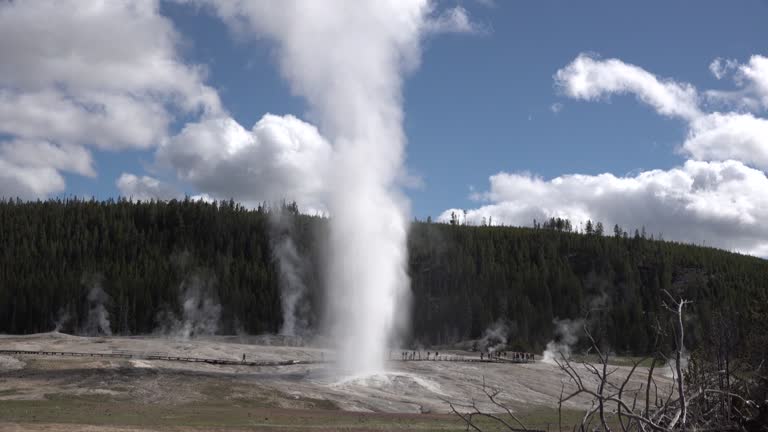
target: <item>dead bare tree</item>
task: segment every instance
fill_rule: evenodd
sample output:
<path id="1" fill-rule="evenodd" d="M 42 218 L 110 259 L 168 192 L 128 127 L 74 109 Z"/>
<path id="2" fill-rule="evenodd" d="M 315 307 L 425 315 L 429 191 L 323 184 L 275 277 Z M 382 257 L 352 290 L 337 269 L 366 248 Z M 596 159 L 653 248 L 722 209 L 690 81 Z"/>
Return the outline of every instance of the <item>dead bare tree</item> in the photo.
<path id="1" fill-rule="evenodd" d="M 685 306 L 692 302 L 682 299 L 676 300 L 667 290 L 662 291 L 668 296 L 670 303 L 664 303 L 664 307 L 673 313 L 676 318 L 676 325 L 672 326 L 675 336 L 675 375 L 677 388 L 679 397 L 680 429 L 686 431 L 687 415 L 687 407 L 686 394 L 684 384 L 682 366 L 682 358 L 684 351 L 684 337 L 683 310 Z M 673 426 L 677 422 L 678 418 L 674 418 Z"/>
<path id="2" fill-rule="evenodd" d="M 559 429 L 563 431 L 562 412 L 564 404 L 578 397 L 587 397 L 592 403 L 578 424 L 572 426 L 572 431 L 612 431 L 612 426 L 624 432 L 731 431 L 767 431 L 768 410 L 765 400 L 753 397 L 750 388 L 756 377 L 760 380 L 759 370 L 745 370 L 741 372 L 733 368 L 730 361 L 716 363 L 718 368 L 702 368 L 702 363 L 694 354 L 689 364 L 685 366 L 684 323 L 685 308 L 692 303 L 682 298 L 676 298 L 664 290 L 668 299 L 663 305 L 671 314 L 671 326 L 674 339 L 674 351 L 671 359 L 661 354 L 654 357 L 642 384 L 629 385 L 644 359 L 635 361 L 622 379 L 611 379 L 619 368 L 610 366 L 609 354 L 603 351 L 589 330 L 585 320 L 584 333 L 589 340 L 590 350 L 598 357 L 596 362 L 575 362 L 563 353 L 555 361 L 559 368 L 567 377 L 568 390 L 564 382 L 558 402 Z M 498 401 L 499 390 L 489 390 L 483 380 L 483 392 L 494 407 L 500 410 L 499 415 L 480 409 L 475 401 L 465 405 L 448 402 L 453 412 L 465 422 L 468 430 L 482 431 L 476 419 L 491 418 L 507 430 L 520 431 L 527 430 L 524 424 L 505 406 Z M 666 361 L 672 371 L 673 383 L 666 391 L 657 384 L 654 374 L 659 359 Z M 642 394 L 645 401 L 637 403 Z M 503 418 L 504 413 L 513 424 Z"/>
<path id="3" fill-rule="evenodd" d="M 443 399 L 450 407 L 453 413 L 463 420 L 468 430 L 482 431 L 475 421 L 476 418 L 482 417 L 490 419 L 496 422 L 508 431 L 523 432 L 536 432 L 527 428 L 512 411 L 498 400 L 498 396 L 502 393 L 501 389 L 490 387 L 486 385 L 485 379 L 483 376 L 482 387 L 482 391 L 487 399 L 492 405 L 501 410 L 499 414 L 481 410 L 474 399 L 468 404 L 462 404 Z M 503 418 L 504 413 L 518 426 L 515 426 Z"/>

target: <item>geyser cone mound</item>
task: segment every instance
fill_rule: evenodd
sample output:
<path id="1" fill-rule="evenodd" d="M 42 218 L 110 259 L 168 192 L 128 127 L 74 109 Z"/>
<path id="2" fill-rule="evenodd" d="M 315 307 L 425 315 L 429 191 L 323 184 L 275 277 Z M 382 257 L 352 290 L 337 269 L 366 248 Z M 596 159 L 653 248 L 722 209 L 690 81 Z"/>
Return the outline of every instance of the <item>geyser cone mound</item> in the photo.
<path id="1" fill-rule="evenodd" d="M 400 394 L 404 395 L 421 393 L 425 390 L 433 394 L 444 395 L 445 393 L 441 391 L 440 385 L 435 381 L 424 376 L 412 373 L 394 371 L 388 372 L 365 374 L 347 376 L 335 382 L 333 386 L 339 388 L 347 388 L 351 389 L 363 387 L 366 388 L 373 388 L 393 394 Z"/>

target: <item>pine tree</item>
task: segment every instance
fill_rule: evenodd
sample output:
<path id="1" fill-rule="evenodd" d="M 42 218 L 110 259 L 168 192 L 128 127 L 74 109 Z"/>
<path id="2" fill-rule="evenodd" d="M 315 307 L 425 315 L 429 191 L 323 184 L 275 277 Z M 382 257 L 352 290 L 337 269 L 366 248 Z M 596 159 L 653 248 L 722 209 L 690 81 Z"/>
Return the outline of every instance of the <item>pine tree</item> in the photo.
<path id="1" fill-rule="evenodd" d="M 627 241 L 571 233 L 569 220 L 556 217 L 535 225 L 542 229 L 491 226 L 477 227 L 460 225 L 455 212 L 447 224 L 414 222 L 408 237 L 408 266 L 413 298 L 412 338 L 420 340 L 451 342 L 479 334 L 499 320 L 517 328 L 513 342 L 522 349 L 541 349 L 551 337 L 551 317 L 578 318 L 603 291 L 614 308 L 606 317 L 606 345 L 644 355 L 655 335 L 647 324 L 665 312 L 659 310 L 662 290 L 674 291 L 694 300 L 700 309 L 690 317 L 691 350 L 703 342 L 709 319 L 717 314 L 740 317 L 732 320 L 737 338 L 759 327 L 753 319 L 754 300 L 768 298 L 768 263 L 761 259 L 673 242 L 643 241 L 639 230 L 635 230 L 636 241 L 628 241 L 629 234 L 615 224 L 614 235 Z M 123 199 L 106 201 L 68 199 L 39 202 L 0 200 L 0 333 L 24 333 L 50 331 L 65 310 L 71 317 L 62 330 L 72 332 L 83 327 L 88 313 L 88 287 L 82 283 L 84 275 L 102 273 L 104 291 L 113 299 L 109 307 L 113 331 L 126 334 L 148 333 L 155 329 L 157 313 L 165 308 L 179 311 L 180 286 L 191 273 L 207 274 L 212 281 L 211 294 L 222 304 L 221 332 L 232 333 L 238 328 L 251 333 L 276 332 L 281 324 L 279 279 L 270 241 L 269 208 L 263 204 L 249 210 L 234 201 L 207 203 L 184 200 L 132 202 Z M 326 219 L 299 214 L 296 203 L 285 203 L 286 211 L 292 214 L 296 246 L 306 258 L 310 322 L 317 325 L 322 295 L 323 240 L 328 231 Z M 599 221 L 592 226 L 593 235 L 601 231 Z"/>
<path id="2" fill-rule="evenodd" d="M 598 221 L 595 228 L 595 234 L 599 236 L 602 236 L 604 233 L 604 228 L 603 223 Z"/>
<path id="3" fill-rule="evenodd" d="M 587 235 L 590 235 L 594 234 L 594 229 L 593 224 L 591 220 L 588 220 L 586 223 L 585 231 Z"/>

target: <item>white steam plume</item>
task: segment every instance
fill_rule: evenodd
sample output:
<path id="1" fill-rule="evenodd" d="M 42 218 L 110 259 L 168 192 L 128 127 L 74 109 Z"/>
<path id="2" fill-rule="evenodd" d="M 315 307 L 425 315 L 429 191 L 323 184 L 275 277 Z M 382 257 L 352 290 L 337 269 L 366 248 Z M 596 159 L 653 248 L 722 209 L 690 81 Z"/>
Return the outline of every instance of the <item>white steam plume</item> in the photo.
<path id="1" fill-rule="evenodd" d="M 555 340 L 549 341 L 543 354 L 543 361 L 547 363 L 553 364 L 557 361 L 570 358 L 573 345 L 577 344 L 579 335 L 583 331 L 584 325 L 584 319 L 572 320 L 568 319 L 560 320 L 556 319 L 552 321 L 555 325 Z"/>
<path id="2" fill-rule="evenodd" d="M 204 286 L 198 278 L 193 278 L 191 282 L 187 283 L 183 293 L 183 317 L 182 336 L 184 340 L 194 336 L 209 335 L 215 334 L 218 329 L 221 311 L 221 306 L 209 296 L 207 294 Z"/>
<path id="3" fill-rule="evenodd" d="M 209 0 L 219 15 L 238 30 L 250 30 L 276 41 L 280 67 L 293 92 L 306 98 L 313 118 L 318 121 L 321 131 L 335 147 L 327 177 L 328 207 L 331 218 L 327 272 L 328 305 L 326 318 L 338 346 L 339 367 L 349 373 L 368 373 L 382 370 L 388 350 L 387 345 L 395 342 L 399 331 L 405 326 L 409 285 L 405 267 L 408 206 L 396 183 L 403 172 L 405 137 L 403 132 L 402 87 L 403 75 L 418 65 L 421 35 L 438 31 L 468 31 L 471 25 L 458 26 L 459 19 L 448 20 L 435 28 L 432 8 L 428 0 L 396 1 L 235 1 Z"/>
<path id="4" fill-rule="evenodd" d="M 295 220 L 298 210 L 293 211 L 290 207 L 282 206 L 270 211 L 269 218 L 272 229 L 271 237 L 272 251 L 278 267 L 282 310 L 283 314 L 283 322 L 280 333 L 289 336 L 303 336 L 308 330 L 308 317 L 309 309 L 306 296 L 307 288 L 304 279 L 306 271 L 305 260 L 300 254 L 293 240 L 295 224 Z"/>
<path id="5" fill-rule="evenodd" d="M 53 332 L 60 332 L 69 321 L 70 321 L 71 317 L 68 308 L 69 307 L 65 308 L 61 307 L 58 312 L 57 318 L 54 324 L 55 326 Z"/>
<path id="6" fill-rule="evenodd" d="M 198 275 L 193 275 L 182 283 L 179 299 L 182 309 L 182 317 L 178 318 L 176 314 L 169 310 L 161 311 L 157 316 L 158 327 L 156 333 L 182 340 L 188 340 L 195 337 L 214 335 L 218 331 L 221 312 L 221 306 L 210 293 L 211 282 Z"/>
<path id="7" fill-rule="evenodd" d="M 109 313 L 106 307 L 111 300 L 110 296 L 103 290 L 100 276 L 93 276 L 88 282 L 91 287 L 87 297 L 89 308 L 88 314 L 85 326 L 82 330 L 83 334 L 90 336 L 102 335 L 111 336 L 112 334 L 109 317 Z"/>
<path id="8" fill-rule="evenodd" d="M 677 379 L 677 374 L 676 361 L 674 358 L 670 358 L 665 364 L 662 372 L 663 376 L 673 379 Z M 681 371 L 683 371 L 683 375 L 685 375 L 685 371 L 688 369 L 690 357 L 690 353 L 683 348 L 681 355 L 680 361 Z"/>
<path id="9" fill-rule="evenodd" d="M 508 337 L 510 330 L 510 328 L 504 320 L 498 320 L 485 330 L 483 337 L 477 342 L 477 349 L 482 352 L 493 353 L 499 350 L 504 350 L 508 341 Z"/>

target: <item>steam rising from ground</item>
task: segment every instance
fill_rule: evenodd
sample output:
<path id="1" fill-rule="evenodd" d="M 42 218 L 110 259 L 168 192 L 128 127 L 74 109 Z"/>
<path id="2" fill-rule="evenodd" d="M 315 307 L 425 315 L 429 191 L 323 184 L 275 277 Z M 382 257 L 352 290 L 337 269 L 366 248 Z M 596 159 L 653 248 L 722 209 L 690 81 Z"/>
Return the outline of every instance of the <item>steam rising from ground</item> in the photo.
<path id="1" fill-rule="evenodd" d="M 309 325 L 307 317 L 309 306 L 307 302 L 307 289 L 304 279 L 306 264 L 299 252 L 293 240 L 294 236 L 295 213 L 286 208 L 281 207 L 270 212 L 270 223 L 272 227 L 271 243 L 273 255 L 278 265 L 283 322 L 280 333 L 289 336 L 300 336 L 306 333 Z"/>
<path id="2" fill-rule="evenodd" d="M 673 379 L 677 379 L 676 361 L 674 357 L 669 358 L 664 366 L 663 371 L 663 376 Z M 690 353 L 684 348 L 681 354 L 680 363 L 681 371 L 685 372 L 688 368 L 690 357 Z M 682 374 L 685 375 L 685 373 Z"/>
<path id="3" fill-rule="evenodd" d="M 89 305 L 89 309 L 87 319 L 81 333 L 91 336 L 100 335 L 112 336 L 112 334 L 109 317 L 109 313 L 106 307 L 111 300 L 110 296 L 103 290 L 100 276 L 94 276 L 87 282 L 91 287 L 87 299 Z M 57 322 L 57 329 L 60 327 Z"/>
<path id="4" fill-rule="evenodd" d="M 498 350 L 505 350 L 510 330 L 508 325 L 503 320 L 499 320 L 485 330 L 483 337 L 477 342 L 477 349 L 482 352 L 494 353 Z"/>
<path id="5" fill-rule="evenodd" d="M 58 312 L 57 317 L 54 323 L 54 332 L 60 332 L 64 327 L 70 320 L 71 316 L 68 309 L 61 307 Z"/>
<path id="6" fill-rule="evenodd" d="M 210 294 L 211 281 L 199 275 L 193 275 L 182 283 L 179 299 L 182 315 L 180 319 L 172 310 L 165 310 L 158 314 L 157 320 L 159 326 L 157 332 L 176 339 L 187 340 L 197 336 L 207 336 L 216 334 L 219 326 L 221 311 L 221 306 Z"/>
<path id="7" fill-rule="evenodd" d="M 557 360 L 564 358 L 568 359 L 571 355 L 572 348 L 578 341 L 579 334 L 584 330 L 584 319 L 572 320 L 568 319 L 560 320 L 555 319 L 552 324 L 555 324 L 555 339 L 549 342 L 546 347 L 543 357 L 543 361 L 552 364 Z"/>

